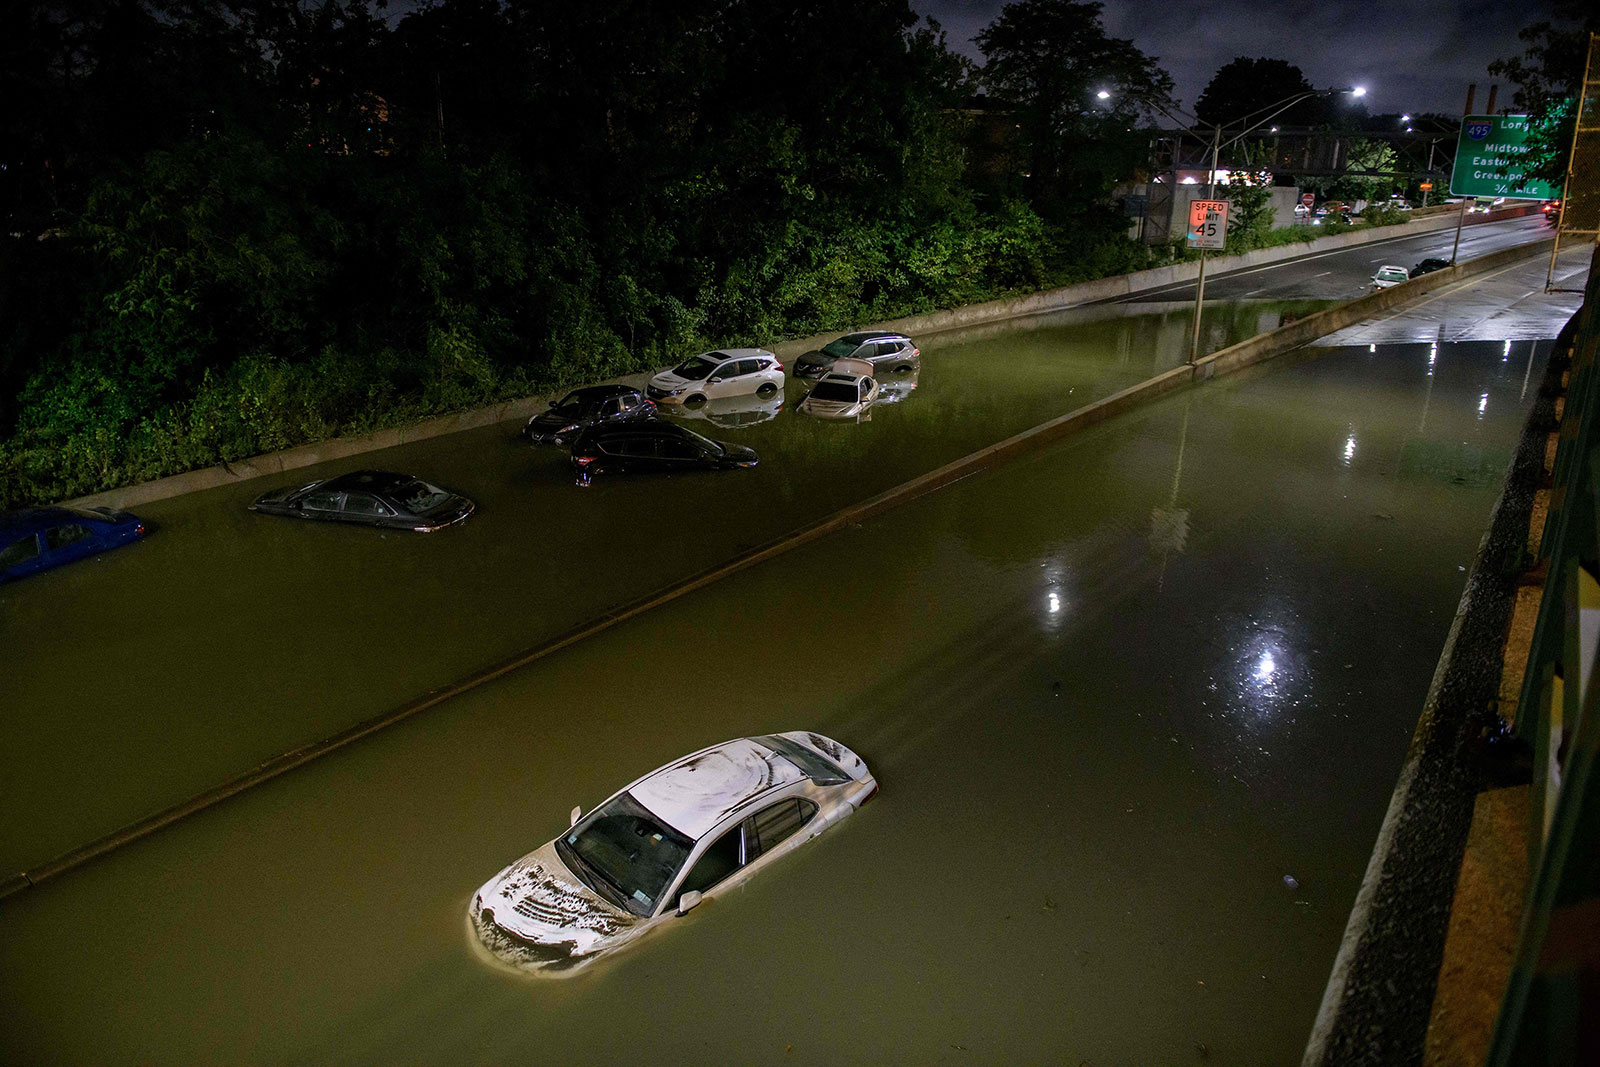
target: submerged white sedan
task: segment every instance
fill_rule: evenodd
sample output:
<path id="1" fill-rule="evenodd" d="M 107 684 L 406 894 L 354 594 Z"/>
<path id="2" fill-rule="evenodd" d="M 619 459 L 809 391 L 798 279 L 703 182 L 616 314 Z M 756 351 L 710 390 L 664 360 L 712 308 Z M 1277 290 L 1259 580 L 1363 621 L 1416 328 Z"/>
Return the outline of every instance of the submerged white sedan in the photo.
<path id="1" fill-rule="evenodd" d="M 477 939 L 498 959 L 529 972 L 550 975 L 571 973 L 744 881 L 759 869 L 853 813 L 877 792 L 877 783 L 859 756 L 830 738 L 807 730 L 731 740 L 699 751 L 637 779 L 584 817 L 574 808 L 570 831 L 509 865 L 476 892 L 468 912 Z"/>
<path id="2" fill-rule="evenodd" d="M 1373 275 L 1371 281 L 1374 288 L 1381 289 L 1397 285 L 1409 280 L 1409 273 L 1406 268 L 1396 265 L 1384 265 Z"/>

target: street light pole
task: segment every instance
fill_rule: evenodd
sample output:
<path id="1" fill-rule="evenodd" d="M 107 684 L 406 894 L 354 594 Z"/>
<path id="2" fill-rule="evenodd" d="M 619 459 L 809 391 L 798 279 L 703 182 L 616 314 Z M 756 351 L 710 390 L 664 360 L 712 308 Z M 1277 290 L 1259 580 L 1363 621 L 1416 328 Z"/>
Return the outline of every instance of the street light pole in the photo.
<path id="1" fill-rule="evenodd" d="M 1226 143 L 1230 146 L 1300 102 L 1311 97 L 1350 93 L 1358 97 L 1364 95 L 1365 89 L 1361 87 L 1349 88 L 1312 90 L 1291 96 L 1242 117 L 1239 121 L 1246 122 L 1265 112 L 1269 113 L 1244 128 Z M 1202 319 L 1205 270 L 1207 249 L 1201 248 L 1197 287 L 1191 334 L 1191 344 L 1187 364 L 1192 366 L 1197 362 Z M 1219 158 L 1224 128 L 1222 124 L 1213 125 L 1211 162 L 1208 174 L 1208 199 L 1214 199 Z M 1156 105 L 1162 112 L 1175 119 L 1166 109 Z M 1102 99 L 1110 94 L 1101 92 Z M 1196 131 L 1184 126 L 1191 133 Z"/>
<path id="2" fill-rule="evenodd" d="M 1200 253 L 1199 269 L 1197 276 L 1197 290 L 1191 332 L 1191 345 L 1187 363 L 1192 366 L 1197 362 L 1204 290 L 1207 249 L 1201 248 Z M 1208 200 L 1215 199 L 1216 174 L 1219 163 L 1221 128 L 1216 127 L 1213 137 L 1211 162 L 1208 174 Z"/>

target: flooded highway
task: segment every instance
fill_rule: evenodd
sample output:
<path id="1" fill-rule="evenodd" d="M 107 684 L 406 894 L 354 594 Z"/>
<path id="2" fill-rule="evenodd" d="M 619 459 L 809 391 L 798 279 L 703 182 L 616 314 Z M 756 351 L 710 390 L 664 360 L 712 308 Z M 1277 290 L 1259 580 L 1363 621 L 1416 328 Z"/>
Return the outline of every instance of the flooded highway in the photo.
<path id="1" fill-rule="evenodd" d="M 0 588 L 0 643 L 6 648 L 6 698 L 30 714 L 0 717 L 0 781 L 6 781 L 8 818 L 0 822 L 0 871 L 11 873 L 45 861 L 234 776 L 286 749 L 322 739 L 822 516 L 1063 412 L 1174 366 L 1185 358 L 1187 312 L 1089 308 L 924 338 L 920 373 L 889 380 L 897 401 L 873 407 L 870 422 L 832 425 L 795 414 L 803 389 L 791 386 L 781 404 L 717 402 L 685 421 L 704 433 L 753 446 L 762 457 L 755 470 L 662 477 L 601 475 L 588 490 L 574 487 L 569 461 L 559 448 L 531 449 L 508 423 L 140 507 L 156 532 L 131 549 Z M 461 526 L 427 536 L 292 521 L 249 513 L 245 505 L 268 489 L 369 466 L 414 473 L 476 498 L 479 512 Z M 1301 302 L 1244 304 L 1208 318 L 1208 336 L 1218 348 L 1324 305 Z"/>
<path id="2" fill-rule="evenodd" d="M 0 905 L 0 1000 L 15 1023 L 0 1030 L 6 1062 L 210 1062 L 1179 1063 L 1279 1064 L 1297 1061 L 1439 651 L 1549 344 L 1482 338 L 1345 345 L 1306 361 L 1173 397 L 707 587 Z M 402 540 L 260 520 L 226 507 L 187 578 L 147 544 L 124 551 L 209 608 L 184 636 L 198 666 L 166 689 L 185 711 L 150 729 L 149 759 L 187 723 L 192 744 L 233 714 L 251 731 L 279 712 L 306 730 L 318 709 L 370 688 L 381 702 L 429 677 L 483 661 L 519 602 L 546 625 L 561 603 L 611 595 L 623 578 L 740 542 L 717 500 L 775 528 L 938 463 L 943 432 L 989 440 L 1013 412 L 1023 426 L 1062 409 L 1060 391 L 1146 376 L 1184 328 L 1107 351 L 1108 321 L 985 335 L 990 354 L 963 375 L 936 376 L 932 343 L 915 394 L 857 427 L 775 418 L 739 438 L 764 451 L 762 468 L 719 478 L 615 481 L 519 507 L 511 488 L 479 490 L 466 479 L 505 443 L 502 432 L 416 445 L 484 506 L 459 532 L 479 563 L 465 589 L 444 537 Z M 632 778 L 707 743 L 795 728 L 817 728 L 860 752 L 883 787 L 874 803 L 740 888 L 569 981 L 532 980 L 491 965 L 475 951 L 464 913 L 476 887 Z M 581 568 L 564 555 L 493 543 L 521 524 L 597 543 Z M 216 647 L 238 613 L 285 627 L 267 648 Z M 218 575 L 265 555 L 278 589 L 219 585 Z M 522 453 L 527 485 L 562 481 L 558 462 Z M 925 400 L 939 431 L 894 437 Z M 330 607 L 364 584 L 389 590 L 342 615 Z M 224 676 L 201 700 L 186 691 L 211 669 Z M 67 734 L 80 724 L 57 717 L 34 730 Z M 172 545 L 185 518 L 174 506 L 164 517 Z M 1565 317 L 1555 302 L 1544 311 L 1552 337 Z M 111 581 L 111 559 L 84 574 Z"/>

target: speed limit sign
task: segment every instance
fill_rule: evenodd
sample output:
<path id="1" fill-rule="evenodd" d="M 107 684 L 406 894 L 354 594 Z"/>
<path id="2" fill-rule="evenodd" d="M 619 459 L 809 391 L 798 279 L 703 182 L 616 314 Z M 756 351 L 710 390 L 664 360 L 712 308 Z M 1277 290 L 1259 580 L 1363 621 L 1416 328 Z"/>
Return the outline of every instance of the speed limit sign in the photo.
<path id="1" fill-rule="evenodd" d="M 1226 224 L 1229 204 L 1226 200 L 1196 200 L 1191 202 L 1187 238 L 1190 247 L 1204 249 L 1223 249 L 1225 245 Z"/>

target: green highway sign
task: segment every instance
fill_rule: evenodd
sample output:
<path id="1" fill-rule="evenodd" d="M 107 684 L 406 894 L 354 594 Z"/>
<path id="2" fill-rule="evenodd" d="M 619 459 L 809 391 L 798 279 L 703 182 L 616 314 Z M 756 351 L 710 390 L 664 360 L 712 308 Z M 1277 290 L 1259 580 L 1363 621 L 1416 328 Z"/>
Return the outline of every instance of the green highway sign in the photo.
<path id="1" fill-rule="evenodd" d="M 1531 147 L 1526 142 L 1531 131 L 1528 115 L 1496 115 L 1492 116 L 1468 116 L 1463 119 L 1450 184 L 1450 195 L 1464 197 L 1548 200 L 1559 196 L 1558 190 L 1549 183 L 1528 178 L 1526 173 Z"/>

